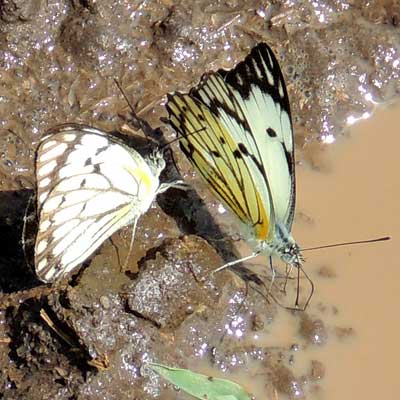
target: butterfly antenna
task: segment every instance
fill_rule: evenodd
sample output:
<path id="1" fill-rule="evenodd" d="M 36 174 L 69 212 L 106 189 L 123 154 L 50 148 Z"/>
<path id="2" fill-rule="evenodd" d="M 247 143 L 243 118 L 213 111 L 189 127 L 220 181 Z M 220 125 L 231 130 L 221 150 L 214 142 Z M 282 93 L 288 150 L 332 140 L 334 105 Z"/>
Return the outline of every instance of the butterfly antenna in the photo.
<path id="1" fill-rule="evenodd" d="M 345 242 L 327 245 L 320 246 L 308 248 L 301 249 L 301 251 L 307 251 L 320 249 L 336 247 L 352 245 L 363 244 L 368 243 L 372 243 L 391 240 L 390 239 L 392 238 L 389 236 L 384 236 L 386 237 L 381 237 L 379 238 L 366 240 L 356 241 Z"/>
<path id="2" fill-rule="evenodd" d="M 136 112 L 137 105 L 137 103 L 135 107 L 130 101 L 128 97 L 123 89 L 117 79 L 114 78 L 114 81 L 117 87 L 123 96 L 131 111 L 131 119 L 127 121 L 131 122 L 134 128 L 142 130 L 143 132 L 147 137 L 154 138 L 154 132 L 158 129 L 153 129 L 149 123 L 145 120 L 139 117 Z"/>
<path id="3" fill-rule="evenodd" d="M 202 128 L 197 130 L 189 133 L 184 136 L 179 136 L 166 143 L 161 146 L 161 150 L 168 146 L 168 147 L 172 144 L 181 140 L 189 136 L 191 136 L 200 132 L 204 131 L 207 128 L 205 127 Z M 165 124 L 166 120 L 163 118 L 161 119 Z"/>
<path id="4" fill-rule="evenodd" d="M 123 96 L 126 102 L 131 110 L 132 113 L 136 116 L 135 108 L 130 101 L 125 92 L 122 88 L 120 84 L 116 78 L 114 78 L 114 81 L 117 87 Z"/>

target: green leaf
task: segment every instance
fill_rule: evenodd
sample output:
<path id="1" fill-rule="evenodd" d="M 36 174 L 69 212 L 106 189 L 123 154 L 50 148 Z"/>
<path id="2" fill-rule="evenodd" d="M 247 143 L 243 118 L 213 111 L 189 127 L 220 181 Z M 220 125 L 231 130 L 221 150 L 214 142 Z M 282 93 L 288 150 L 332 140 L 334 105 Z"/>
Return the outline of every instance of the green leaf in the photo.
<path id="1" fill-rule="evenodd" d="M 187 393 L 200 400 L 251 400 L 251 395 L 240 386 L 233 382 L 228 380 L 215 378 L 208 376 L 196 373 L 186 369 L 174 368 L 155 363 L 148 362 L 146 365 L 155 372 L 159 374 L 171 383 Z"/>

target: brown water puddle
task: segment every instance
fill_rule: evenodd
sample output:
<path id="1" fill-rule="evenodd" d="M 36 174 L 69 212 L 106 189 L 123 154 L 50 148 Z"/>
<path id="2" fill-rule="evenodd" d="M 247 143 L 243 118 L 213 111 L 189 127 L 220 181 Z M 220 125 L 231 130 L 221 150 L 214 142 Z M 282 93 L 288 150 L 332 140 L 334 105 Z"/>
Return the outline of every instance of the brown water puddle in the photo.
<path id="1" fill-rule="evenodd" d="M 307 252 L 306 270 L 311 274 L 316 285 L 316 291 L 312 301 L 311 310 L 320 303 L 335 305 L 338 310 L 337 314 L 328 320 L 333 326 L 354 328 L 353 335 L 344 340 L 330 340 L 328 346 L 310 349 L 307 353 L 322 361 L 326 367 L 326 376 L 322 383 L 324 399 L 396 399 L 399 391 L 398 367 L 399 308 L 400 270 L 398 263 L 398 255 L 400 228 L 399 207 L 400 181 L 398 176 L 400 139 L 399 131 L 400 109 L 399 105 L 377 112 L 372 119 L 358 123 L 350 131 L 350 135 L 340 139 L 336 145 L 327 146 L 320 172 L 304 167 L 298 168 L 298 210 L 313 219 L 309 224 L 298 217 L 294 229 L 295 237 L 304 247 L 390 235 L 393 239 L 388 242 Z M 337 276 L 330 279 L 318 277 L 320 267 L 329 267 Z"/>
<path id="2" fill-rule="evenodd" d="M 315 292 L 307 311 L 292 313 L 280 308 L 272 323 L 245 340 L 266 349 L 287 349 L 293 358 L 289 368 L 301 383 L 304 379 L 306 397 L 311 400 L 396 399 L 398 385 L 397 348 L 398 329 L 396 321 L 398 313 L 398 295 L 395 289 L 400 287 L 400 271 L 395 260 L 400 230 L 396 192 L 400 192 L 400 184 L 397 175 L 397 153 L 400 143 L 397 127 L 400 116 L 400 105 L 377 111 L 373 118 L 353 126 L 348 135 L 340 138 L 336 144 L 326 146 L 321 153 L 312 151 L 313 169 L 306 162 L 297 169 L 298 212 L 294 226 L 294 237 L 304 248 L 340 242 L 367 239 L 390 235 L 391 241 L 304 252 L 307 259 L 304 268 L 315 283 Z M 193 366 L 195 370 L 237 381 L 254 394 L 256 399 L 287 399 L 285 392 L 295 398 L 303 398 L 301 394 L 296 395 L 288 383 L 275 392 L 265 392 L 272 378 L 252 363 L 228 376 L 209 368 L 208 362 L 197 360 Z M 299 327 L 306 321 L 321 321 L 322 331 L 328 334 L 318 344 Z M 265 271 L 265 257 L 256 260 Z M 263 306 L 260 302 L 256 307 L 262 313 Z M 309 334 L 313 335 L 319 331 L 310 329 Z M 245 255 L 249 251 L 240 247 Z M 318 379 L 320 373 L 325 377 Z M 297 346 L 299 351 L 293 350 Z"/>
<path id="3" fill-rule="evenodd" d="M 307 393 L 307 398 L 313 400 L 359 399 L 396 398 L 397 374 L 395 351 L 397 337 L 393 322 L 398 314 L 397 310 L 395 286 L 399 286 L 400 271 L 395 266 L 396 233 L 400 230 L 397 215 L 395 191 L 400 189 L 396 173 L 397 150 L 400 144 L 395 127 L 400 115 L 400 106 L 392 109 L 380 111 L 370 120 L 362 122 L 353 127 L 349 135 L 341 138 L 337 143 L 326 147 L 323 152 L 310 152 L 313 159 L 313 167 L 306 163 L 298 168 L 298 213 L 294 229 L 294 235 L 298 242 L 305 247 L 391 235 L 394 240 L 383 243 L 322 250 L 306 253 L 307 261 L 305 268 L 316 284 L 316 291 L 307 313 L 313 318 L 321 318 L 327 327 L 329 338 L 326 346 L 311 345 L 298 335 L 300 319 L 281 309 L 273 324 L 252 340 L 247 338 L 246 342 L 261 346 L 275 346 L 290 349 L 293 344 L 299 343 L 302 351 L 295 354 L 292 369 L 296 376 L 309 375 L 311 360 L 321 362 L 325 369 L 323 381 L 310 383 L 311 393 Z M 209 371 L 209 373 L 240 381 L 260 399 L 266 398 L 265 386 L 269 379 L 267 375 L 250 374 L 244 367 L 240 372 L 223 376 L 222 372 Z M 330 271 L 333 277 L 322 276 L 321 270 Z M 196 360 L 197 370 L 203 362 Z M 208 372 L 207 366 L 203 365 L 204 369 L 198 372 Z M 279 399 L 284 399 L 284 395 L 279 391 Z M 265 260 L 260 262 L 265 266 Z"/>

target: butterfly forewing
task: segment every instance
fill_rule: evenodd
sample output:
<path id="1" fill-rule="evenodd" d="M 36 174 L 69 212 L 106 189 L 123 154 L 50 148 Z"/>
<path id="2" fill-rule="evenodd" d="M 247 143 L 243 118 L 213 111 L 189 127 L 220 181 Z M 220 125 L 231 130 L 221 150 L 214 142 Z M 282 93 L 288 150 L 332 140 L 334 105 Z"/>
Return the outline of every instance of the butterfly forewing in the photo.
<path id="1" fill-rule="evenodd" d="M 278 62 L 269 47 L 262 42 L 252 50 L 245 60 L 229 71 L 219 70 L 218 75 L 206 80 L 195 92 L 202 101 L 217 112 L 226 124 L 230 126 L 229 130 L 236 140 L 244 143 L 252 157 L 247 160 L 253 160 L 256 166 L 252 171 L 260 170 L 258 178 L 262 177 L 266 181 L 270 191 L 270 196 L 273 200 L 273 208 L 276 219 L 285 224 L 290 232 L 294 213 L 295 195 L 294 157 L 293 134 L 288 96 L 282 74 Z M 259 180 L 259 188 L 263 187 L 263 182 Z"/>
<path id="2" fill-rule="evenodd" d="M 35 248 L 35 264 L 38 277 L 43 281 L 50 282 L 70 272 L 83 261 L 108 237 L 122 227 L 135 222 L 141 214 L 147 210 L 155 196 L 159 186 L 158 175 L 154 175 L 146 161 L 137 152 L 110 135 L 96 129 L 79 125 L 68 124 L 59 127 L 43 138 L 37 152 L 36 167 L 37 189 L 37 205 L 39 217 L 39 225 Z"/>
<path id="3" fill-rule="evenodd" d="M 258 148 L 260 156 L 259 161 L 263 162 L 271 191 L 276 217 L 280 222 L 285 223 L 290 233 L 294 215 L 295 199 L 295 167 L 293 133 L 289 100 L 283 76 L 278 62 L 273 52 L 266 43 L 261 43 L 253 49 L 243 62 L 239 63 L 236 68 L 230 71 L 220 71 L 226 82 L 230 87 L 234 88 L 233 93 L 238 102 L 243 104 L 242 108 L 251 127 L 250 131 L 256 148 Z"/>

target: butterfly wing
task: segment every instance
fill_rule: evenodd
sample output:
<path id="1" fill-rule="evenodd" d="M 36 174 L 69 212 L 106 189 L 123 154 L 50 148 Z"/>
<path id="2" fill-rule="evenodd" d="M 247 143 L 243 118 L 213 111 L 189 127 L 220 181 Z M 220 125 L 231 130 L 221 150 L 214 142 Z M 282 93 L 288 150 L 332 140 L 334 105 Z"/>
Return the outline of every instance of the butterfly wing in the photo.
<path id="1" fill-rule="evenodd" d="M 279 222 L 284 224 L 290 233 L 294 215 L 295 199 L 295 168 L 293 134 L 289 101 L 284 79 L 278 62 L 271 49 L 265 43 L 261 43 L 252 49 L 251 53 L 233 69 L 228 71 L 221 70 L 217 73 L 207 76 L 199 87 L 191 92 L 191 95 L 199 99 L 211 109 L 227 128 L 237 143 L 243 143 L 251 157 L 247 158 L 248 162 L 254 164 L 250 167 L 257 178 L 258 187 L 268 186 L 270 199 L 275 218 Z"/>
<path id="2" fill-rule="evenodd" d="M 290 231 L 294 213 L 295 193 L 293 137 L 288 98 L 282 75 L 277 61 L 269 47 L 262 43 L 254 48 L 248 57 L 231 71 L 222 71 L 204 76 L 200 85 L 187 95 L 176 93 L 168 98 L 167 108 L 171 124 L 181 137 L 180 144 L 183 151 L 209 183 L 212 189 L 219 197 L 246 224 L 254 229 L 255 237 L 259 240 L 271 240 L 274 236 L 275 220 L 285 224 Z"/>
<path id="3" fill-rule="evenodd" d="M 35 264 L 37 275 L 42 281 L 51 282 L 70 272 L 96 250 L 103 241 L 122 227 L 135 222 L 149 207 L 159 187 L 158 175 L 154 175 L 145 160 L 134 150 L 125 145 L 114 137 L 94 128 L 79 125 L 69 124 L 58 127 L 44 137 L 38 149 L 36 163 L 37 193 L 39 224 L 35 247 Z"/>
<path id="4" fill-rule="evenodd" d="M 267 237 L 270 225 L 270 211 L 268 202 L 264 202 L 258 191 L 254 178 L 245 161 L 245 156 L 222 122 L 213 114 L 209 108 L 190 95 L 176 93 L 172 96 L 168 95 L 167 107 L 170 117 L 169 121 L 174 128 L 181 136 L 180 145 L 182 150 L 209 184 L 211 189 L 239 218 L 245 225 L 254 227 L 258 236 Z"/>

